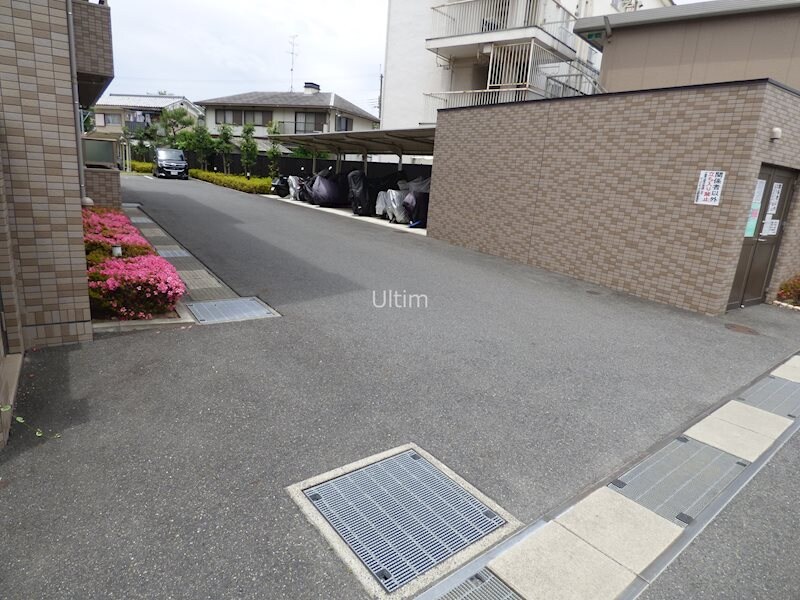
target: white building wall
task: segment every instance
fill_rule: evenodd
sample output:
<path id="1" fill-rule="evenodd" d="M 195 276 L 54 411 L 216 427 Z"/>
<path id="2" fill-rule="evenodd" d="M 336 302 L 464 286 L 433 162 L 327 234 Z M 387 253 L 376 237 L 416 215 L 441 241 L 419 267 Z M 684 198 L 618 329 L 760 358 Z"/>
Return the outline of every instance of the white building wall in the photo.
<path id="1" fill-rule="evenodd" d="M 381 129 L 392 129 L 417 127 L 425 123 L 425 94 L 434 92 L 484 89 L 487 84 L 483 69 L 476 69 L 458 60 L 452 69 L 443 66 L 444 61 L 426 48 L 426 40 L 430 35 L 432 23 L 432 8 L 452 0 L 389 0 L 384 82 L 382 98 Z M 562 0 L 561 5 L 578 16 L 593 16 L 620 12 L 614 6 L 614 0 Z M 673 5 L 672 0 L 640 0 L 641 10 Z"/>
<path id="2" fill-rule="evenodd" d="M 294 133 L 294 127 L 296 112 L 324 112 L 328 115 L 325 127 L 325 132 L 335 132 L 335 119 L 337 114 L 348 117 L 353 119 L 353 131 L 373 130 L 373 122 L 363 117 L 355 116 L 345 112 L 329 108 L 321 108 L 302 107 L 298 108 L 272 108 L 272 121 L 287 126 L 285 133 Z M 218 134 L 221 124 L 216 124 L 216 107 L 206 107 L 206 126 L 212 135 Z M 268 132 L 266 126 L 255 126 L 255 137 L 268 137 Z M 241 110 L 270 110 L 265 107 L 232 107 L 230 109 Z M 234 136 L 240 136 L 243 126 L 231 125 Z"/>
<path id="3" fill-rule="evenodd" d="M 384 85 L 382 98 L 381 129 L 411 128 L 419 126 L 424 114 L 424 93 L 450 89 L 450 71 L 437 64 L 437 57 L 425 48 L 425 41 L 429 34 L 432 19 L 431 8 L 440 2 L 434 0 L 389 0 L 389 7 Z"/>

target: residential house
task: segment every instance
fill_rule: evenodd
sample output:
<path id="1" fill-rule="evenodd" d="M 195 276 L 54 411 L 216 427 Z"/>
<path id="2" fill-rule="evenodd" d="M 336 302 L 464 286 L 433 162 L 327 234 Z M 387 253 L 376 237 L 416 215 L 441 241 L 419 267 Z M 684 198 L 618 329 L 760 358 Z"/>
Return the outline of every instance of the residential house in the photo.
<path id="1" fill-rule="evenodd" d="M 307 82 L 302 92 L 252 92 L 204 100 L 196 103 L 206 110 L 206 124 L 212 135 L 217 135 L 222 124 L 231 125 L 235 137 L 241 136 L 243 124 L 255 125 L 255 138 L 268 138 L 268 123 L 274 123 L 281 134 L 368 130 L 377 127 L 379 119 L 335 93 L 321 91 L 318 84 Z"/>
<path id="2" fill-rule="evenodd" d="M 95 130 L 93 134 L 98 137 L 109 137 L 117 139 L 122 135 L 123 127 L 134 132 L 158 121 L 163 110 L 181 108 L 185 108 L 191 117 L 197 120 L 202 119 L 204 113 L 203 109 L 183 96 L 155 94 L 110 94 L 98 101 L 94 108 Z"/>
<path id="3" fill-rule="evenodd" d="M 638 11 L 642 9 L 673 5 L 672 0 L 453 0 L 389 0 L 389 10 L 381 125 L 385 130 L 435 124 L 437 109 L 461 106 L 481 105 L 546 97 L 590 94 L 600 91 L 596 84 L 600 54 L 572 33 L 573 23 L 578 16 Z"/>
<path id="4" fill-rule="evenodd" d="M 40 0 L 28 3 L 0 0 L 0 61 L 3 65 L 0 81 L 0 404 L 12 403 L 23 352 L 28 348 L 92 340 L 81 213 L 82 201 L 97 183 L 92 169 L 84 169 L 82 158 L 80 112 L 76 107 L 90 108 L 105 90 L 114 76 L 109 5 L 81 0 Z M 5 442 L 11 412 L 0 413 L 0 446 Z M 110 176 L 101 183 L 119 186 L 119 172 L 106 169 Z"/>

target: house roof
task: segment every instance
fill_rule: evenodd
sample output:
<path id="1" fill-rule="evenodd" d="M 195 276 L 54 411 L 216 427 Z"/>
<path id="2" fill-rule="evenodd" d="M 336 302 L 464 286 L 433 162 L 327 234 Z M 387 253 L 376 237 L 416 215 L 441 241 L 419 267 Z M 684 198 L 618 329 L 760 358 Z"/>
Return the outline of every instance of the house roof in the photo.
<path id="1" fill-rule="evenodd" d="M 114 107 L 127 108 L 150 109 L 163 109 L 178 103 L 185 105 L 190 105 L 199 113 L 203 113 L 203 109 L 183 96 L 173 95 L 137 94 L 109 94 L 98 101 L 96 106 L 101 107 Z"/>
<path id="2" fill-rule="evenodd" d="M 586 39 L 589 33 L 605 31 L 606 19 L 612 31 L 624 28 L 726 16 L 800 8 L 800 0 L 715 0 L 703 2 L 601 16 L 582 18 L 576 21 L 573 31 Z M 598 41 L 593 39 L 589 42 L 598 46 Z"/>
<path id="3" fill-rule="evenodd" d="M 198 101 L 197 104 L 204 106 L 292 107 L 313 108 L 335 108 L 347 113 L 376 122 L 380 122 L 378 118 L 338 95 L 334 93 L 324 92 L 309 93 L 299 92 L 261 92 L 256 91 Z"/>

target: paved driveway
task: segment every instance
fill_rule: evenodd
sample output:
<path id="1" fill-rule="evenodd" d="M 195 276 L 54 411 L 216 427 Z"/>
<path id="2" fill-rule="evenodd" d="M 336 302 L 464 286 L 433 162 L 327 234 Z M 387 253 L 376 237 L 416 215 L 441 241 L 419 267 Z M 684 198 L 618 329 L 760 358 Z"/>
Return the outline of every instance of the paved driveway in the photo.
<path id="1" fill-rule="evenodd" d="M 257 295 L 285 316 L 281 319 L 103 337 L 91 344 L 29 353 L 18 411 L 65 434 L 62 440 L 37 446 L 20 435 L 0 456 L 0 474 L 10 484 L 0 490 L 0 581 L 8 598 L 362 598 L 363 590 L 293 505 L 285 486 L 406 442 L 417 443 L 526 523 L 628 463 L 800 346 L 800 315 L 761 305 L 720 318 L 703 317 L 432 240 L 201 183 L 124 177 L 125 201 L 141 202 L 147 213 L 241 295 Z M 386 290 L 427 295 L 428 309 L 374 308 L 372 295 Z M 726 323 L 745 324 L 761 333 L 753 336 L 726 329 Z M 736 553 L 755 552 L 744 539 Z"/>

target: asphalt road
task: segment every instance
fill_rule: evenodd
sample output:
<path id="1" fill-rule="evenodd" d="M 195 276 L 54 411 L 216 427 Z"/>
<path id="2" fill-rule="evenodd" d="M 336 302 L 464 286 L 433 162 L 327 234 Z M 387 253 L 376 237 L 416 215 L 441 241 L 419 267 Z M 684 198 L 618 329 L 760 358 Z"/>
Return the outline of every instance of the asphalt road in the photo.
<path id="1" fill-rule="evenodd" d="M 2 598 L 364 598 L 363 590 L 287 496 L 285 486 L 409 441 L 417 443 L 524 522 L 529 522 L 644 454 L 650 447 L 799 348 L 800 317 L 765 305 L 714 319 L 643 301 L 564 277 L 428 239 L 201 183 L 125 177 L 124 201 L 141 202 L 145 211 L 241 295 L 257 295 L 284 315 L 281 319 L 100 337 L 92 344 L 36 351 L 27 356 L 18 410 L 35 423 L 64 433 L 60 441 L 37 444 L 19 430 L 0 456 L 0 546 Z M 739 558 L 743 568 L 757 568 L 761 561 L 797 563 L 799 549 L 776 535 L 700 537 L 704 560 Z M 373 291 L 381 299 L 384 289 L 428 296 L 428 308 L 374 308 Z M 685 598 L 685 582 L 668 571 L 653 598 Z M 768 513 L 787 510 L 779 498 L 767 493 L 739 503 Z M 793 568 L 768 598 L 790 598 L 800 586 L 800 575 Z M 697 575 L 710 590 L 722 585 L 724 568 Z M 753 336 L 726 329 L 725 324 L 742 323 L 760 332 Z M 799 480 L 782 481 L 785 493 L 798 498 Z M 757 521 L 782 530 L 782 517 Z"/>

